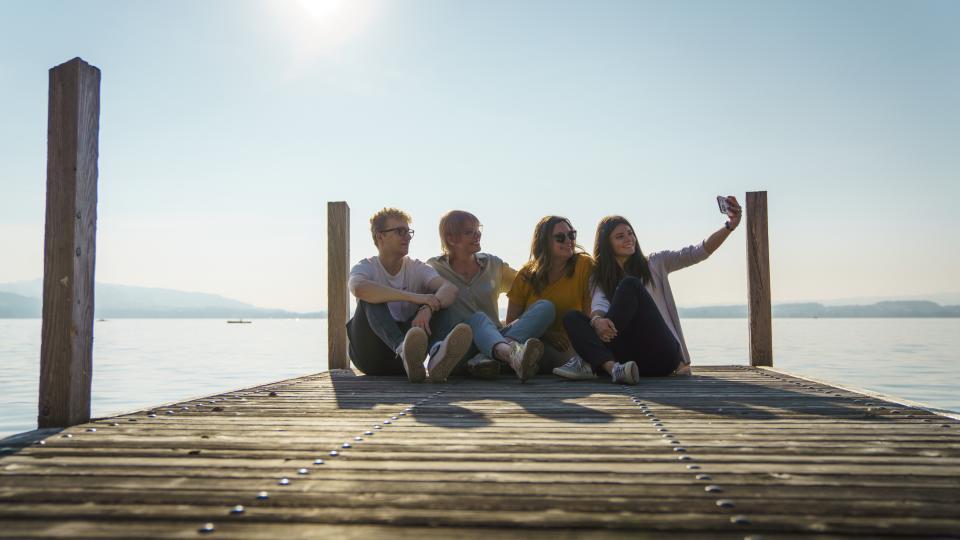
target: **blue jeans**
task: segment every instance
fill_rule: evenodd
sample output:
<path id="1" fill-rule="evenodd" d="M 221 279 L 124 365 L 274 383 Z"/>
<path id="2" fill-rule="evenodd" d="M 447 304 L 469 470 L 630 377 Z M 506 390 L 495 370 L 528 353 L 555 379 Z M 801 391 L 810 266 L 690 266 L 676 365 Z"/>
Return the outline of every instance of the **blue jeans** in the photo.
<path id="1" fill-rule="evenodd" d="M 473 331 L 474 344 L 481 353 L 493 359 L 493 349 L 498 343 L 505 342 L 505 337 L 521 343 L 531 338 L 539 338 L 553 322 L 556 314 L 554 305 L 550 301 L 540 300 L 528 307 L 520 317 L 509 325 L 499 329 L 484 312 L 477 312 L 466 321 Z"/>

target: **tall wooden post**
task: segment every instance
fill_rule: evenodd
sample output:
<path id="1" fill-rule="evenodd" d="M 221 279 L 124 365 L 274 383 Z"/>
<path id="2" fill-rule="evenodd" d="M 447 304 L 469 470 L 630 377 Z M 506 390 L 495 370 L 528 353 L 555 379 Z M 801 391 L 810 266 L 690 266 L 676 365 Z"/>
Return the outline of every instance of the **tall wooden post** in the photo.
<path id="1" fill-rule="evenodd" d="M 45 226 L 41 359 L 38 427 L 66 427 L 90 420 L 93 332 L 96 211 L 97 200 L 100 70 L 77 58 L 49 70 L 49 89 L 46 219 Z"/>
<path id="2" fill-rule="evenodd" d="M 772 335 L 771 295 L 769 259 L 768 226 L 767 195 L 766 191 L 746 192 L 747 257 L 749 298 L 748 306 L 749 318 L 750 358 L 751 366 L 773 366 Z"/>
<path id="3" fill-rule="evenodd" d="M 349 207 L 346 202 L 328 202 L 327 212 L 328 218 L 328 269 L 327 282 L 328 311 L 327 315 L 328 325 L 328 369 L 349 369 L 348 345 L 346 327 L 349 316 L 349 295 L 347 284 L 349 265 Z"/>

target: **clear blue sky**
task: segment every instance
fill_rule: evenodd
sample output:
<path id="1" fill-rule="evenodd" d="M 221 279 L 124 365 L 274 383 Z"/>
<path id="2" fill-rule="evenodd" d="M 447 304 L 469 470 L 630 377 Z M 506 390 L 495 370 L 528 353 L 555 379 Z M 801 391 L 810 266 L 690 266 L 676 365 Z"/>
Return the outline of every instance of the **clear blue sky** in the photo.
<path id="1" fill-rule="evenodd" d="M 42 274 L 48 69 L 78 55 L 102 70 L 97 279 L 106 282 L 212 292 L 269 307 L 316 310 L 325 304 L 326 200 L 347 200 L 352 207 L 352 259 L 373 255 L 366 219 L 384 204 L 405 208 L 415 217 L 412 255 L 423 259 L 438 252 L 437 217 L 450 208 L 470 209 L 485 222 L 484 248 L 518 267 L 526 260 L 533 224 L 545 213 L 568 215 L 591 250 L 593 230 L 601 215 L 620 212 L 632 220 L 646 252 L 697 243 L 722 224 L 714 196 L 768 190 L 774 301 L 957 292 L 960 269 L 960 1 L 685 1 L 671 2 L 475 1 L 105 1 L 0 1 L 0 282 L 33 279 Z M 743 228 L 708 261 L 672 277 L 679 304 L 744 303 L 747 294 Z"/>

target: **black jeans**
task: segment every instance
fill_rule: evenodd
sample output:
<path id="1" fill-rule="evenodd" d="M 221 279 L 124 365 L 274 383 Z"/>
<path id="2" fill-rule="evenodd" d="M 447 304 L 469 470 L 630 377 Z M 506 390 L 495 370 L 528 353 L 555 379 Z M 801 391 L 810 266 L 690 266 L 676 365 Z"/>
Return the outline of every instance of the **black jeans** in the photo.
<path id="1" fill-rule="evenodd" d="M 641 376 L 665 376 L 671 374 L 682 361 L 682 353 L 678 342 L 663 319 L 654 301 L 639 278 L 628 276 L 621 281 L 614 294 L 606 317 L 612 321 L 617 330 L 617 337 L 605 344 L 593 329 L 587 316 L 577 311 L 571 311 L 564 314 L 563 323 L 572 344 L 578 355 L 593 366 L 599 372 L 603 363 L 612 360 L 619 362 L 636 361 Z"/>
<path id="2" fill-rule="evenodd" d="M 387 304 L 372 304 L 358 300 L 354 315 L 346 325 L 349 339 L 349 354 L 353 364 L 365 374 L 387 376 L 396 375 L 405 376 L 406 372 L 396 350 L 403 342 L 406 332 L 412 326 L 407 322 L 396 322 L 389 311 Z"/>

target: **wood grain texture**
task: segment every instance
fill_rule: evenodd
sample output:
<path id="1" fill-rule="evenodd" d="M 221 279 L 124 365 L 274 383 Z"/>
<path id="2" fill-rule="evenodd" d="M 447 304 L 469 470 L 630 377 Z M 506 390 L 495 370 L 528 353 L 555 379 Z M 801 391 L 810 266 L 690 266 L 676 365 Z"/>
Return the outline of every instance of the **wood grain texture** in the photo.
<path id="1" fill-rule="evenodd" d="M 600 380 L 575 382 L 540 376 L 521 386 L 511 377 L 493 382 L 454 378 L 446 385 L 410 384 L 404 378 L 368 377 L 340 370 L 167 405 L 43 434 L 43 445 L 29 444 L 27 436 L 0 441 L 0 519 L 0 537 L 195 537 L 204 523 L 214 523 L 217 535 L 240 538 L 321 537 L 403 537 L 415 530 L 419 538 L 498 536 L 740 538 L 751 535 L 883 538 L 887 536 L 951 536 L 960 526 L 960 422 L 926 411 L 764 369 L 716 366 L 696 369 L 692 377 L 645 379 L 632 388 Z M 245 506 L 242 514 L 230 513 L 237 504 Z"/>
<path id="2" fill-rule="evenodd" d="M 44 254 L 43 311 L 38 426 L 43 427 L 62 427 L 89 421 L 92 368 L 95 254 L 98 160 L 100 70 L 78 58 L 49 70 L 49 102 L 46 212 Z"/>
<path id="3" fill-rule="evenodd" d="M 328 202 L 327 208 L 328 222 L 327 236 L 328 242 L 328 272 L 327 276 L 328 310 L 328 353 L 329 369 L 345 369 L 349 367 L 348 342 L 346 327 L 349 316 L 349 294 L 347 286 L 349 267 L 349 207 L 346 202 Z"/>
<path id="4" fill-rule="evenodd" d="M 764 190 L 757 192 L 747 192 L 746 205 L 748 288 L 749 293 L 748 306 L 749 320 L 750 362 L 752 366 L 773 366 L 772 320 L 768 230 L 767 194 Z"/>

